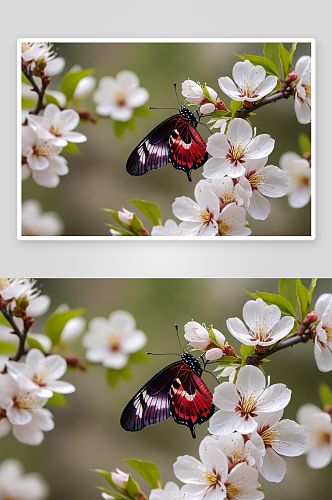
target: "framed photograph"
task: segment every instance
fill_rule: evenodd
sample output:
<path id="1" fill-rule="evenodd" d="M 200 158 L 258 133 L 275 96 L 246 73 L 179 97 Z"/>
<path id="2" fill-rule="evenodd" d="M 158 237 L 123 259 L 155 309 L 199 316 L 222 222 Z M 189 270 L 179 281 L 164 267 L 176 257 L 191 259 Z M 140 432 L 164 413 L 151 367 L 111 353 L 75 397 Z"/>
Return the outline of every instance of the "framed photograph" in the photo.
<path id="1" fill-rule="evenodd" d="M 130 237 L 140 241 L 145 236 L 167 240 L 225 237 L 232 240 L 289 239 L 311 240 L 315 237 L 315 41 L 310 39 L 37 39 L 18 39 L 18 128 L 18 204 L 17 237 L 21 239 L 69 239 L 120 240 Z"/>

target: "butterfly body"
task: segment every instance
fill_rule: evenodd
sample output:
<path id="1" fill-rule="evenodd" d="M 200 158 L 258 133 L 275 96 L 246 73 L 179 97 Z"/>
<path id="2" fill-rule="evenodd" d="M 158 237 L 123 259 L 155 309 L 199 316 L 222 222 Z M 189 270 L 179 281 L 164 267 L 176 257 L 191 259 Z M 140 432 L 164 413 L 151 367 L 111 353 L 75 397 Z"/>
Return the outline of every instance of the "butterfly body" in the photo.
<path id="1" fill-rule="evenodd" d="M 170 163 L 177 169 L 185 171 L 190 182 L 191 180 L 191 171 L 200 167 L 207 161 L 208 155 L 206 148 L 206 144 L 196 129 L 198 122 L 194 113 L 185 107 L 181 107 L 178 114 L 168 118 L 151 131 L 138 145 L 131 154 L 127 160 L 126 169 L 128 173 L 134 176 L 140 176 L 151 170 L 160 168 Z"/>
<path id="2" fill-rule="evenodd" d="M 120 421 L 122 428 L 131 432 L 136 432 L 149 425 L 161 422 L 172 416 L 176 423 L 188 426 L 195 439 L 195 426 L 208 420 L 214 414 L 213 396 L 201 378 L 203 370 L 199 360 L 189 353 L 185 351 L 180 360 L 167 366 L 146 383 L 134 396 L 129 402 L 123 412 Z"/>

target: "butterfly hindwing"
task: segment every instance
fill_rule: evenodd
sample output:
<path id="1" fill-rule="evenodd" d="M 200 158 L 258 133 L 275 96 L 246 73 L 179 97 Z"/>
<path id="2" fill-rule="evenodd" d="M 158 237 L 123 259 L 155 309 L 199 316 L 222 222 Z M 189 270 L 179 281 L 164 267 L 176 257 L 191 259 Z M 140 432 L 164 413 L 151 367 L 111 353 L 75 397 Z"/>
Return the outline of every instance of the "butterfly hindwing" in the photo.
<path id="1" fill-rule="evenodd" d="M 188 177 L 189 181 L 191 181 L 191 171 L 200 167 L 207 161 L 208 155 L 205 142 L 195 128 L 191 125 L 182 117 L 182 121 L 179 121 L 178 126 L 172 133 L 169 138 L 168 146 L 169 154 L 169 160 L 176 169 L 184 170 Z"/>
<path id="2" fill-rule="evenodd" d="M 169 418 L 170 414 L 169 407 L 169 401 L 168 397 L 171 385 L 176 378 L 179 371 L 183 366 L 183 362 L 179 361 L 166 367 L 149 380 L 134 396 L 129 402 L 121 415 L 120 424 L 125 430 L 133 432 L 138 431 L 151 424 L 155 424 L 163 421 Z"/>
<path id="3" fill-rule="evenodd" d="M 177 126 L 179 119 L 182 119 L 180 115 L 175 115 L 168 118 L 151 131 L 138 145 L 133 151 L 127 160 L 126 169 L 129 174 L 136 176 L 144 175 L 147 172 L 151 170 L 161 168 L 169 163 L 169 158 L 168 143 L 170 135 Z"/>
<path id="4" fill-rule="evenodd" d="M 213 397 L 211 393 L 201 378 L 192 370 L 187 365 L 183 365 L 172 385 L 169 393 L 170 413 L 173 418 L 178 424 L 187 425 L 191 431 L 193 437 L 195 438 L 195 425 L 208 421 L 214 412 Z"/>

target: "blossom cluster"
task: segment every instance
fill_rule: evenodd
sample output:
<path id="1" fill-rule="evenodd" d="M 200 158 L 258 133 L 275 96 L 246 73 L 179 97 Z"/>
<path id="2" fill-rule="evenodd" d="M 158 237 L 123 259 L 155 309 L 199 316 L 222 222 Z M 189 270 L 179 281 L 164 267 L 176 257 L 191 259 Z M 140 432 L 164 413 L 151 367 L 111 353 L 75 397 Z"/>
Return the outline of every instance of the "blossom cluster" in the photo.
<path id="1" fill-rule="evenodd" d="M 220 132 L 215 133 L 207 140 L 207 152 L 211 155 L 203 167 L 203 180 L 199 181 L 194 190 L 195 200 L 183 196 L 176 199 L 172 206 L 174 215 L 183 222 L 178 225 L 170 219 L 163 225 L 153 226 L 151 236 L 246 236 L 252 234 L 245 213 L 258 220 L 265 220 L 270 212 L 270 204 L 266 197 L 279 198 L 289 193 L 289 205 L 297 209 L 309 203 L 311 193 L 310 180 L 310 165 L 307 159 L 303 159 L 294 153 L 285 153 L 280 160 L 280 168 L 274 165 L 268 164 L 268 156 L 273 152 L 275 141 L 267 134 L 257 135 L 248 122 L 241 118 L 235 118 L 228 123 L 229 118 L 220 119 L 211 118 L 212 130 L 220 127 Z M 221 77 L 218 81 L 221 90 L 234 101 L 241 101 L 243 105 L 249 107 L 271 93 L 277 86 L 277 77 L 272 75 L 267 76 L 263 66 L 254 65 L 248 60 L 236 63 L 233 69 L 233 81 L 228 77 Z M 298 79 L 292 88 L 295 96 L 295 111 L 300 123 L 310 123 L 311 87 L 311 56 L 302 56 L 294 68 Z M 227 109 L 211 87 L 204 86 L 187 79 L 182 85 L 182 93 L 188 103 L 200 106 L 200 113 L 207 114 Z"/>
<path id="2" fill-rule="evenodd" d="M 65 359 L 58 354 L 46 356 L 38 349 L 30 349 L 26 356 L 25 362 L 10 361 L 6 362 L 6 373 L 0 373 L 0 407 L 1 411 L 0 430 L 0 437 L 9 433 L 11 429 L 17 440 L 23 443 L 31 445 L 39 445 L 44 439 L 43 432 L 52 430 L 54 427 L 53 414 L 44 407 L 53 393 L 67 394 L 75 391 L 75 387 L 70 383 L 58 380 L 66 373 L 67 365 Z"/>

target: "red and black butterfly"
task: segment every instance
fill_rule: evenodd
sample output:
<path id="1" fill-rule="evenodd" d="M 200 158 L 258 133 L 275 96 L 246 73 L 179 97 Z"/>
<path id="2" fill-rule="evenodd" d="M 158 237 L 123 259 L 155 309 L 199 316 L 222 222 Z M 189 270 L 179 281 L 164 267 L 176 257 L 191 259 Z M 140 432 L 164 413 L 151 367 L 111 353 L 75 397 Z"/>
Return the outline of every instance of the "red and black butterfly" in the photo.
<path id="1" fill-rule="evenodd" d="M 128 173 L 134 176 L 140 176 L 151 170 L 160 168 L 170 163 L 177 169 L 185 171 L 190 182 L 191 180 L 191 172 L 202 166 L 208 160 L 208 154 L 206 150 L 206 144 L 196 129 L 198 122 L 194 113 L 185 107 L 180 107 L 179 114 L 169 117 L 150 132 L 138 145 L 133 151 L 127 160 L 126 169 Z"/>
<path id="2" fill-rule="evenodd" d="M 129 402 L 122 413 L 120 421 L 121 427 L 127 431 L 134 432 L 142 430 L 146 426 L 164 421 L 172 416 L 176 423 L 188 426 L 194 439 L 195 437 L 195 425 L 207 422 L 214 412 L 213 396 L 201 378 L 203 370 L 201 363 L 197 358 L 188 352 L 184 352 L 180 360 L 167 366 L 147 382 L 134 396 Z"/>

